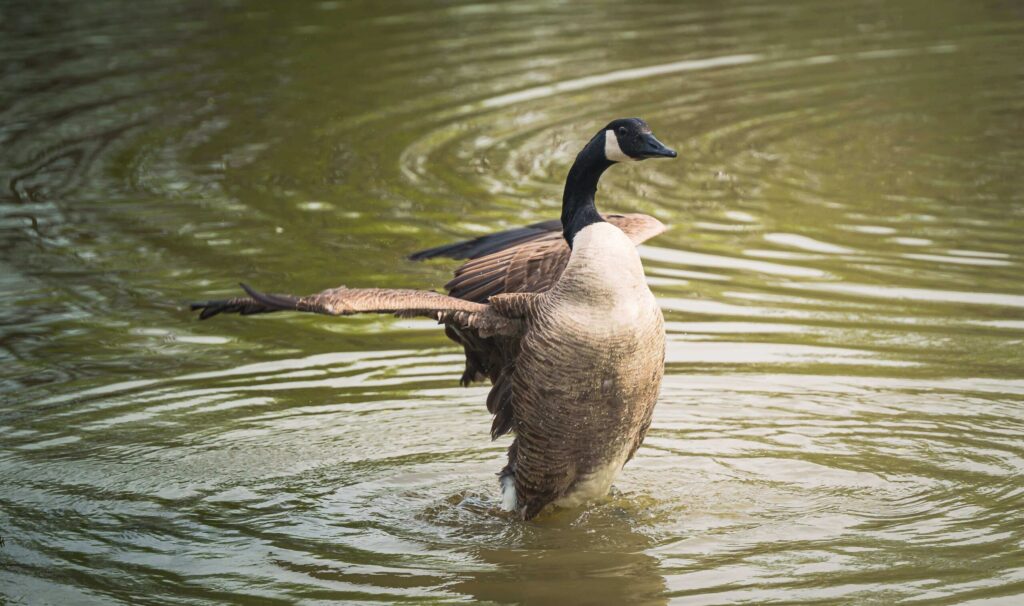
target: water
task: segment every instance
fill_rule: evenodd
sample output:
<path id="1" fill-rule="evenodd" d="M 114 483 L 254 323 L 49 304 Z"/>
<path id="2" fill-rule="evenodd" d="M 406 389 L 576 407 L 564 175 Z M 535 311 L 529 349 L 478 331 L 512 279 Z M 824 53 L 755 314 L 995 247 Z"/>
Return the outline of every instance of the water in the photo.
<path id="1" fill-rule="evenodd" d="M 4 304 L 0 310 L 0 600 L 14 604 L 424 602 L 699 604 L 754 602 L 1020 604 L 1024 597 L 1024 10 L 1015 2 L 781 3 L 741 1 L 686 3 L 360 3 L 5 3 L 0 10 L 0 283 Z M 557 217 L 563 176 L 579 146 L 607 120 L 642 115 L 681 159 L 615 168 L 602 181 L 600 208 L 654 214 L 673 228 L 642 248 L 648 275 L 666 313 L 669 346 L 666 381 L 650 435 L 607 501 L 524 524 L 495 513 L 505 440 L 489 442 L 484 387 L 458 388 L 461 354 L 431 323 L 381 317 L 337 319 L 291 315 L 194 321 L 183 302 L 235 293 L 241 278 L 263 289 L 304 293 L 332 286 L 440 287 L 454 264 L 404 262 L 406 253 L 462 237 Z"/>

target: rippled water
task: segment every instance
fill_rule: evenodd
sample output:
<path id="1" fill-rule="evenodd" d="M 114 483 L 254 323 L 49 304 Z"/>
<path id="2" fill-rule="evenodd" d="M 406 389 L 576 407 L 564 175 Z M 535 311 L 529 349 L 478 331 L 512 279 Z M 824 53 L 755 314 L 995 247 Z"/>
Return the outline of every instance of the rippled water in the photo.
<path id="1" fill-rule="evenodd" d="M 360 3 L 4 3 L 0 17 L 0 322 L 0 600 L 15 603 L 427 602 L 701 604 L 786 601 L 1020 604 L 1024 597 L 1024 10 L 1016 2 L 740 2 L 688 3 Z M 489 442 L 484 387 L 458 388 L 461 354 L 430 322 L 285 316 L 194 321 L 182 302 L 234 293 L 239 278 L 262 288 L 303 293 L 331 286 L 439 287 L 454 264 L 404 262 L 407 252 L 471 235 L 557 217 L 563 175 L 580 145 L 608 119 L 642 115 L 681 159 L 612 169 L 601 184 L 601 209 L 652 213 L 673 227 L 641 250 L 669 332 L 667 377 L 649 438 L 607 501 L 524 524 L 494 512 L 505 441 Z"/>

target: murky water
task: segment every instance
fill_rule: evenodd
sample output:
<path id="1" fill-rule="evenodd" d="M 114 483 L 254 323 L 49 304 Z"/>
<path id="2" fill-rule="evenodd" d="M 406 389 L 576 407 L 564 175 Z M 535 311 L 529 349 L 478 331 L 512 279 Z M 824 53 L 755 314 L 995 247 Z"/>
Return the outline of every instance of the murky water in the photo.
<path id="1" fill-rule="evenodd" d="M 785 601 L 1021 604 L 1024 594 L 1024 13 L 1019 2 L 740 2 L 677 3 L 273 3 L 7 2 L 0 9 L 0 321 L 0 601 L 31 604 L 417 602 L 704 604 Z M 524 524 L 494 513 L 505 441 L 489 442 L 484 387 L 460 389 L 461 354 L 430 322 L 288 315 L 195 322 L 183 302 L 233 293 L 239 278 L 266 289 L 305 293 L 331 286 L 439 287 L 454 264 L 405 262 L 407 252 L 470 235 L 557 217 L 564 174 L 579 146 L 608 119 L 644 116 L 680 160 L 614 168 L 602 182 L 601 209 L 652 213 L 674 228 L 641 250 L 669 329 L 667 379 L 649 438 L 607 501 Z"/>

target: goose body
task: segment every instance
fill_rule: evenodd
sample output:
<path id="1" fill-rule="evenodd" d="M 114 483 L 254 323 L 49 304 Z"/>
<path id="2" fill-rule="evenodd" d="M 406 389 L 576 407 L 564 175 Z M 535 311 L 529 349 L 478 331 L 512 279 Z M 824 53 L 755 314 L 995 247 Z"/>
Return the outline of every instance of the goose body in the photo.
<path id="1" fill-rule="evenodd" d="M 486 406 L 493 415 L 492 438 L 515 432 L 500 479 L 502 507 L 530 520 L 549 505 L 572 507 L 606 494 L 622 466 L 635 454 L 649 427 L 664 370 L 665 335 L 662 314 L 646 282 L 636 244 L 664 230 L 662 223 L 644 215 L 600 215 L 593 204 L 599 176 L 615 162 L 676 155 L 655 139 L 641 119 L 614 120 L 583 148 L 566 178 L 562 218 L 417 253 L 412 258 L 451 257 L 468 259 L 448 284 L 449 296 L 427 291 L 336 288 L 305 297 L 263 294 L 243 285 L 249 296 L 193 304 L 203 319 L 222 313 L 250 314 L 289 310 L 339 315 L 372 312 L 431 317 L 445 325 L 446 334 L 466 349 L 464 384 L 487 378 L 493 383 Z"/>
<path id="2" fill-rule="evenodd" d="M 607 493 L 616 474 L 634 454 L 648 429 L 664 369 L 664 329 L 661 311 L 645 281 L 640 258 L 632 241 L 618 228 L 602 221 L 579 231 L 569 262 L 557 284 L 538 298 L 523 338 L 512 376 L 516 436 L 504 474 L 512 474 L 519 508 L 527 519 L 551 502 L 568 508 Z"/>

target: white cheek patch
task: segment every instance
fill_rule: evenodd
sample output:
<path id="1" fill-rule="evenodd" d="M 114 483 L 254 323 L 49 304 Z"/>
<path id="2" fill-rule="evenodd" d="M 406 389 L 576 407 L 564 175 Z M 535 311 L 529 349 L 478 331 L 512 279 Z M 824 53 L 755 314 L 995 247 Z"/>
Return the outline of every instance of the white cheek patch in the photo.
<path id="1" fill-rule="evenodd" d="M 618 140 L 613 130 L 605 130 L 605 147 L 604 151 L 607 159 L 614 162 L 621 162 L 632 161 L 635 160 L 622 151 L 619 145 Z"/>

